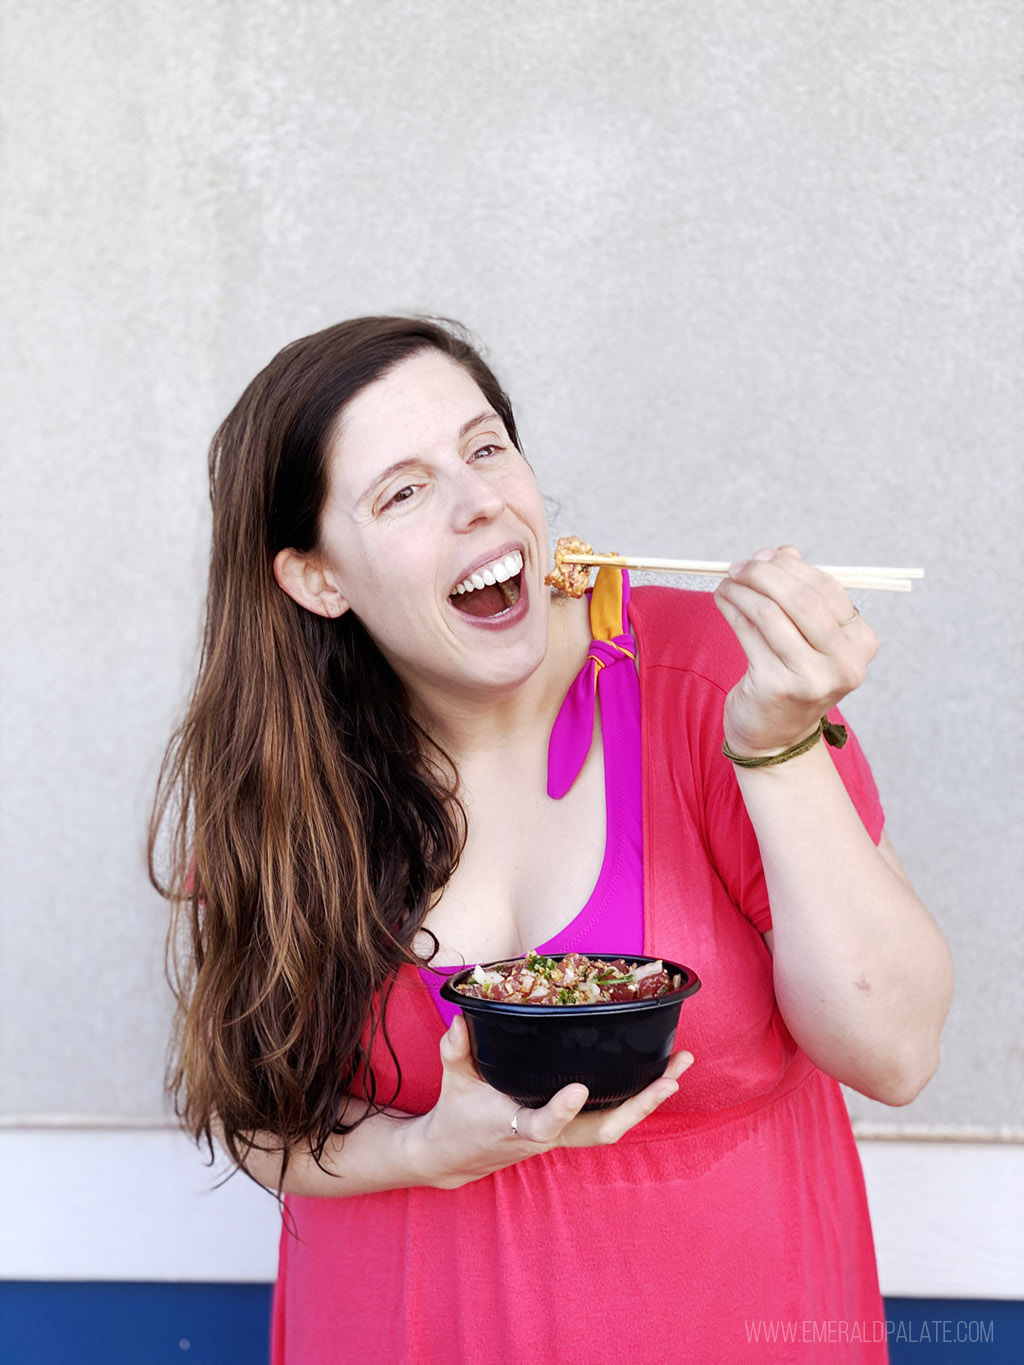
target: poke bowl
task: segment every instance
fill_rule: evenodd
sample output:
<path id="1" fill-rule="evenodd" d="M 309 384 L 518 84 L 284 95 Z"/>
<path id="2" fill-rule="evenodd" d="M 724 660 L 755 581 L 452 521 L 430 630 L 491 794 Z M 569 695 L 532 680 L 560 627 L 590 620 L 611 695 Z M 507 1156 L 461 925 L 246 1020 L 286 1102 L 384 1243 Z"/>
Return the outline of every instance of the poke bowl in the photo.
<path id="1" fill-rule="evenodd" d="M 482 1079 L 526 1107 L 543 1107 L 562 1087 L 578 1081 L 589 1089 L 585 1110 L 611 1108 L 641 1091 L 664 1073 L 671 1055 L 682 1002 L 701 987 L 695 971 L 672 961 L 631 954 L 568 954 L 561 958 L 532 953 L 522 957 L 465 968 L 451 976 L 440 988 L 441 998 L 463 1010 L 473 1057 Z"/>

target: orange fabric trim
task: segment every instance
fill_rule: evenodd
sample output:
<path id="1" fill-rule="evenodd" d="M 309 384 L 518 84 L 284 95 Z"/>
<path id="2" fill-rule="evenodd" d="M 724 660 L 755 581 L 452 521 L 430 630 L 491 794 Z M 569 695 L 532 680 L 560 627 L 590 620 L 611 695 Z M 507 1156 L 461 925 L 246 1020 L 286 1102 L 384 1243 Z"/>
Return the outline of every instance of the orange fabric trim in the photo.
<path id="1" fill-rule="evenodd" d="M 590 611 L 591 634 L 594 639 L 608 641 L 622 633 L 622 570 L 605 566 L 599 569 L 591 594 Z"/>

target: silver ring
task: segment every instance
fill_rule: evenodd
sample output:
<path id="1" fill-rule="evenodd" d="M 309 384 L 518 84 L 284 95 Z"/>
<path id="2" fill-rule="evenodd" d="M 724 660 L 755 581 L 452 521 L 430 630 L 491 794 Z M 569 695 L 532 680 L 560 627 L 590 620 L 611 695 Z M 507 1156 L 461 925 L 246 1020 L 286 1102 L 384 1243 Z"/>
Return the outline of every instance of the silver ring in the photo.
<path id="1" fill-rule="evenodd" d="M 512 1117 L 510 1127 L 510 1136 L 514 1138 L 518 1137 L 518 1117 L 520 1112 L 522 1112 L 522 1106 L 515 1111 Z"/>
<path id="2" fill-rule="evenodd" d="M 852 615 L 847 619 L 837 623 L 840 628 L 845 628 L 854 622 L 861 615 L 859 608 L 855 606 Z"/>

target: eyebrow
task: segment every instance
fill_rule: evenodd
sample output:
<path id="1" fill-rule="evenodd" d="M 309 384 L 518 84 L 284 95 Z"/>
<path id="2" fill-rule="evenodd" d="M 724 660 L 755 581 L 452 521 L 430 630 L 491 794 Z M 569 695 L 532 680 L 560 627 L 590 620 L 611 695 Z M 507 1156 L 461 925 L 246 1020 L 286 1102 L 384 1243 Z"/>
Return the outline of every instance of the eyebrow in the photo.
<path id="1" fill-rule="evenodd" d="M 357 500 L 361 504 L 383 483 L 397 473 L 421 463 L 421 457 L 409 456 L 394 462 L 374 478 Z M 500 415 L 492 410 L 487 410 L 463 423 L 459 430 L 457 439 L 461 441 L 473 428 L 490 419 L 501 422 Z"/>

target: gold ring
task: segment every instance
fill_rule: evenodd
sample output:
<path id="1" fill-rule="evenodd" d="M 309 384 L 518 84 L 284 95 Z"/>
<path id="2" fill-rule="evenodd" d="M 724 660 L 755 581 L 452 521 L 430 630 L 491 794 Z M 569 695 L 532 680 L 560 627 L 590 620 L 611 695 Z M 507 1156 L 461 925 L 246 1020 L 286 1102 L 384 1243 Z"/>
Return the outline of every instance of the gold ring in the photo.
<path id="1" fill-rule="evenodd" d="M 518 1137 L 518 1114 L 523 1111 L 521 1105 L 515 1112 L 512 1117 L 510 1127 L 510 1136 L 514 1138 Z"/>
<path id="2" fill-rule="evenodd" d="M 858 607 L 855 606 L 852 615 L 847 619 L 837 623 L 840 629 L 846 627 L 853 623 L 860 615 L 860 611 Z"/>

